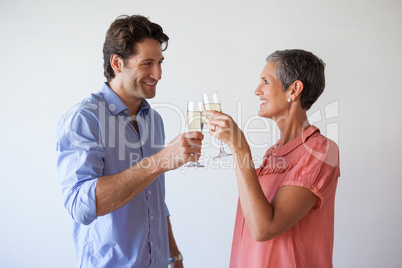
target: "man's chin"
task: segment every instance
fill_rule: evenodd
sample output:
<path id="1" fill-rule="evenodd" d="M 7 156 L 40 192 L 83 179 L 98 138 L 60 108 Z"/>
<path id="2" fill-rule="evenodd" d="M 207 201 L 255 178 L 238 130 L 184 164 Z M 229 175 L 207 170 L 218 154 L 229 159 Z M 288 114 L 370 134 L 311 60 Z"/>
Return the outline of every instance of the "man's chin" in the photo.
<path id="1" fill-rule="evenodd" d="M 154 90 L 154 91 L 149 93 L 149 95 L 148 93 L 146 98 L 148 99 L 151 99 L 155 97 L 156 95 L 156 90 Z"/>
<path id="2" fill-rule="evenodd" d="M 143 98 L 147 99 L 151 99 L 155 97 L 156 95 L 156 87 L 155 89 L 143 91 Z"/>

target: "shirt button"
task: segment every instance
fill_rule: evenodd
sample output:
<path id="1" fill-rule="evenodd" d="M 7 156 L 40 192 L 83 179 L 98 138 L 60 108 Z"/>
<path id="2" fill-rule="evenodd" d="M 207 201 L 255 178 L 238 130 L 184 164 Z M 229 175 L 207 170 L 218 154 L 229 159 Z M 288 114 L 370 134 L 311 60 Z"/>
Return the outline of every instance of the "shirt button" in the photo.
<path id="1" fill-rule="evenodd" d="M 314 189 L 312 189 L 314 193 L 317 193 L 318 191 L 319 190 L 315 187 L 312 188 Z"/>
<path id="2" fill-rule="evenodd" d="M 109 107 L 110 111 L 114 112 L 113 111 L 117 108 L 116 107 L 114 104 L 110 104 Z"/>
<path id="3" fill-rule="evenodd" d="M 150 220 L 153 220 L 155 218 L 152 216 L 151 215 Z"/>
<path id="4" fill-rule="evenodd" d="M 152 193 L 149 189 L 148 194 L 150 195 Z"/>
<path id="5" fill-rule="evenodd" d="M 153 246 L 153 242 L 150 242 L 150 245 Z"/>

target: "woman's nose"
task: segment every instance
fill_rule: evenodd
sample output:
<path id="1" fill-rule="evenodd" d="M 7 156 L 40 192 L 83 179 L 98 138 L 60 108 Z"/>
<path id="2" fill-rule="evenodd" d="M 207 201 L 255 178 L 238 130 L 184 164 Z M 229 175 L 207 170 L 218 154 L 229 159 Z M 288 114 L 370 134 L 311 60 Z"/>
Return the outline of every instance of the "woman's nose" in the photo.
<path id="1" fill-rule="evenodd" d="M 258 96 L 262 94 L 261 93 L 260 85 L 255 89 L 254 94 Z"/>

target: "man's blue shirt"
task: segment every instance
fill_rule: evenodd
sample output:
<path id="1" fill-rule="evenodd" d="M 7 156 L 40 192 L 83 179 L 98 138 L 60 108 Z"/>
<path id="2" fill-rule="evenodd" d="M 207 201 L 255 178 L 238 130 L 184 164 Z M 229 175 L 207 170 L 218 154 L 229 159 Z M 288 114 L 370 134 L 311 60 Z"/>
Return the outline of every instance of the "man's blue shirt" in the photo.
<path id="1" fill-rule="evenodd" d="M 142 100 L 140 108 L 136 118 L 138 124 L 139 134 L 135 129 L 130 117 L 128 108 L 114 91 L 104 84 L 100 92 L 93 94 L 71 109 L 59 120 L 56 137 L 58 157 L 57 166 L 66 208 L 74 220 L 74 228 L 73 233 L 76 252 L 80 267 L 136 267 L 140 268 L 149 267 L 168 267 L 169 248 L 167 222 L 168 211 L 165 202 L 165 179 L 163 174 L 153 181 L 150 185 L 127 204 L 115 211 L 103 216 L 96 216 L 96 204 L 95 189 L 99 177 L 120 173 L 138 163 L 143 159 L 160 151 L 164 145 L 164 131 L 162 119 L 158 113 L 150 107 L 146 100 Z"/>

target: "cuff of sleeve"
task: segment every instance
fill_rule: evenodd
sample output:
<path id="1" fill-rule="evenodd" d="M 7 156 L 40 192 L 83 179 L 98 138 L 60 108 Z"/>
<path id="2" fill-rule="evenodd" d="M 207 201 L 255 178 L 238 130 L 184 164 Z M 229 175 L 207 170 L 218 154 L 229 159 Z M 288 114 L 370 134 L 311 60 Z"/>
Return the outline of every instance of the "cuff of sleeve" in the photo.
<path id="1" fill-rule="evenodd" d="M 313 185 L 307 183 L 296 181 L 287 181 L 287 182 L 281 185 L 280 187 L 290 185 L 297 186 L 305 188 L 309 190 L 319 198 L 318 202 L 315 204 L 313 208 L 319 209 L 322 205 L 323 201 L 322 191 L 321 193 L 320 189 Z"/>

